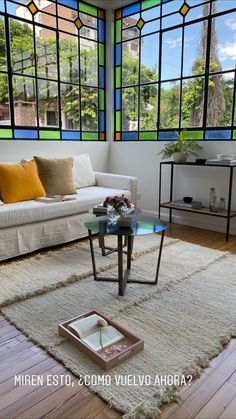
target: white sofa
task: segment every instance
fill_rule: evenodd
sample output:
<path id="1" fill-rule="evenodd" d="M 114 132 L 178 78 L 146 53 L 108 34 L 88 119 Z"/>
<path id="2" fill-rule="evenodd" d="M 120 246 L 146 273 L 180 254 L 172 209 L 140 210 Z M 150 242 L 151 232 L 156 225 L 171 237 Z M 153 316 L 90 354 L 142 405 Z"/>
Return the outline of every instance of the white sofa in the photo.
<path id="1" fill-rule="evenodd" d="M 93 206 L 101 202 L 108 196 L 125 194 L 133 203 L 136 203 L 137 195 L 137 179 L 134 177 L 95 172 L 96 185 L 88 187 L 77 189 L 77 193 L 76 200 L 48 204 L 35 201 L 26 201 L 13 204 L 6 204 L 0 208 L 0 261 L 25 254 L 40 249 L 72 241 L 87 236 L 87 231 L 84 226 L 84 222 L 91 217 L 91 213 L 88 212 Z"/>

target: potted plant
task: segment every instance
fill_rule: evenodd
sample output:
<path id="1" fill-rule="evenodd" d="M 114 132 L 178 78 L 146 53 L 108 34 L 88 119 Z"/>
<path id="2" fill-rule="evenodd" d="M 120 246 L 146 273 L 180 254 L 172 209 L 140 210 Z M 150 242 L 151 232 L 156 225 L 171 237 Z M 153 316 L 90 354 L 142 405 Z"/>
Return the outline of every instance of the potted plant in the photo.
<path id="1" fill-rule="evenodd" d="M 190 156 L 197 156 L 198 153 L 202 148 L 196 141 L 188 139 L 188 133 L 186 130 L 182 130 L 180 134 L 178 134 L 178 139 L 175 141 L 168 142 L 163 148 L 159 154 L 160 154 L 162 159 L 165 159 L 173 157 L 174 161 L 177 163 L 181 163 L 185 162 L 188 158 Z"/>

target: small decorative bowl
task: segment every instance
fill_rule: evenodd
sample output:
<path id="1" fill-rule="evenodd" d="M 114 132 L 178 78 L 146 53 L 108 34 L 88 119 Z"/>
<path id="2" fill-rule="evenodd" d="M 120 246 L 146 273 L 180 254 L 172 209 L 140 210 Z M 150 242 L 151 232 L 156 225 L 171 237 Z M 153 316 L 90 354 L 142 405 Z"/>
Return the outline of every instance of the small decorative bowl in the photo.
<path id="1" fill-rule="evenodd" d="M 188 204 L 192 203 L 193 199 L 193 197 L 183 197 L 183 201 L 186 203 L 190 203 Z"/>

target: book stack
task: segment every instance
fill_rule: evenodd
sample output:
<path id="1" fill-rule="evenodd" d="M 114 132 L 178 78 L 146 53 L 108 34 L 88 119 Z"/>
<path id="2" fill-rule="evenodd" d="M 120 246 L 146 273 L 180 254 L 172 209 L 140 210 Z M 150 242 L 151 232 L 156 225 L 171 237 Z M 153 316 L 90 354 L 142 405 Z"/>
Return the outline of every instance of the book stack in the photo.
<path id="1" fill-rule="evenodd" d="M 223 160 L 217 159 L 208 159 L 207 161 L 206 159 L 206 164 L 219 165 L 232 166 L 236 165 L 236 159 L 221 159 Z"/>
<path id="2" fill-rule="evenodd" d="M 174 206 L 178 206 L 180 207 L 187 208 L 198 209 L 202 207 L 202 203 L 199 201 L 193 201 L 190 203 L 188 203 L 184 202 L 181 198 L 180 200 L 176 200 L 171 202 Z"/>
<path id="3" fill-rule="evenodd" d="M 104 208 L 103 203 L 101 203 L 93 207 L 93 213 L 96 214 L 98 213 L 102 215 L 102 214 L 105 215 L 107 214 L 107 207 L 105 207 Z M 134 211 L 135 207 L 135 205 L 133 204 L 131 204 L 131 207 L 127 209 L 126 215 L 130 214 Z"/>

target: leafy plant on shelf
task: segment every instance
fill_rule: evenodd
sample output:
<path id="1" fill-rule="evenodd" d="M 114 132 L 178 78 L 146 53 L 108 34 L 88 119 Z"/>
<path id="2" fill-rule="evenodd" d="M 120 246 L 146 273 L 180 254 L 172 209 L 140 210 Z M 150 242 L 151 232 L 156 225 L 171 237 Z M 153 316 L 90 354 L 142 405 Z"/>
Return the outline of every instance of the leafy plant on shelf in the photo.
<path id="1" fill-rule="evenodd" d="M 157 154 L 161 155 L 161 159 L 171 158 L 173 154 L 178 153 L 183 153 L 188 155 L 189 156 L 197 156 L 198 152 L 203 148 L 194 140 L 190 140 L 188 135 L 188 131 L 187 130 L 183 130 L 179 135 L 178 133 L 178 137 L 177 141 L 173 141 L 166 143 L 160 153 Z"/>
<path id="2" fill-rule="evenodd" d="M 103 207 L 105 207 L 112 206 L 121 216 L 125 208 L 130 208 L 131 206 L 131 204 L 128 198 L 127 198 L 123 195 L 121 196 L 109 196 L 105 199 L 103 203 Z"/>

